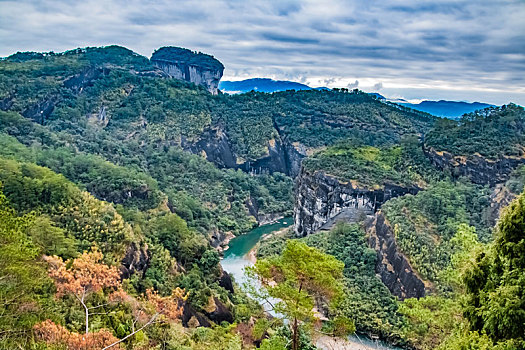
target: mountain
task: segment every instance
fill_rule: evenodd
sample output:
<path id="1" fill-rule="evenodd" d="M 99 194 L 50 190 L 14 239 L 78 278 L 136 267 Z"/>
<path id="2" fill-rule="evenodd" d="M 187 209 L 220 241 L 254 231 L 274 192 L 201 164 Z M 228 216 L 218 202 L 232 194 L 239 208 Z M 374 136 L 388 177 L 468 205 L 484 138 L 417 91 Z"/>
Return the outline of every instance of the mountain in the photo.
<path id="1" fill-rule="evenodd" d="M 194 52 L 185 48 L 175 47 L 163 47 L 152 53 L 151 61 L 154 65 L 162 70 L 172 78 L 181 79 L 195 84 L 204 86 L 211 94 L 217 94 L 218 90 L 218 85 L 224 70 L 222 63 L 210 55 Z"/>
<path id="2" fill-rule="evenodd" d="M 258 246 L 274 258 L 257 257 L 264 264 L 276 260 L 286 245 L 313 248 L 340 260 L 322 267 L 340 266 L 338 284 L 345 287 L 333 310 L 322 297 L 323 285 L 306 280 L 307 289 L 290 289 L 303 277 L 295 278 L 282 291 L 287 295 L 308 296 L 313 293 L 323 316 L 323 333 L 345 335 L 344 328 L 382 339 L 406 349 L 466 349 L 471 342 L 489 350 L 502 341 L 505 349 L 523 349 L 519 325 L 523 324 L 520 274 L 502 275 L 508 290 L 495 290 L 490 281 L 500 274 L 502 265 L 521 273 L 518 248 L 523 246 L 523 227 L 511 228 L 508 223 L 523 223 L 522 210 L 503 211 L 525 187 L 525 111 L 514 104 L 468 113 L 459 120 L 441 119 L 405 106 L 381 101 L 380 97 L 355 89 L 296 89 L 269 93 L 215 94 L 224 65 L 211 56 L 180 48 L 161 48 L 149 59 L 121 46 L 76 49 L 60 53 L 19 53 L 0 60 L 0 292 L 0 327 L 0 348 L 100 349 L 120 339 L 122 348 L 154 348 L 165 344 L 168 348 L 209 349 L 286 349 L 291 342 L 289 322 L 269 318 L 260 302 L 247 295 L 222 267 L 220 256 L 233 238 L 280 217 L 293 216 L 294 228 L 260 239 Z M 302 323 L 313 319 L 314 298 L 301 306 L 301 348 L 313 348 L 311 336 Z M 470 279 L 466 296 L 463 273 L 475 262 L 484 276 L 483 286 Z M 502 334 L 496 326 L 501 311 L 511 308 L 514 326 Z M 320 277 L 315 260 L 308 262 L 307 276 Z M 490 291 L 491 311 L 476 302 Z M 277 285 L 291 277 L 287 271 L 276 278 Z M 510 216 L 494 228 L 501 211 Z M 271 274 L 285 265 L 268 264 Z M 311 249 L 297 254 L 304 261 Z"/>
<path id="3" fill-rule="evenodd" d="M 458 118 L 464 114 L 467 113 L 493 106 L 495 105 L 477 102 L 467 103 L 469 102 L 439 100 L 441 101 L 423 101 L 417 104 L 409 103 L 398 103 L 405 106 L 418 110 L 429 113 L 433 115 L 444 117 L 454 118 Z"/>
<path id="4" fill-rule="evenodd" d="M 270 93 L 279 91 L 294 90 L 311 90 L 312 88 L 304 84 L 290 81 L 278 81 L 267 78 L 255 78 L 239 81 L 223 81 L 219 83 L 219 89 L 224 92 L 229 93 L 242 93 L 252 91 L 265 92 Z"/>

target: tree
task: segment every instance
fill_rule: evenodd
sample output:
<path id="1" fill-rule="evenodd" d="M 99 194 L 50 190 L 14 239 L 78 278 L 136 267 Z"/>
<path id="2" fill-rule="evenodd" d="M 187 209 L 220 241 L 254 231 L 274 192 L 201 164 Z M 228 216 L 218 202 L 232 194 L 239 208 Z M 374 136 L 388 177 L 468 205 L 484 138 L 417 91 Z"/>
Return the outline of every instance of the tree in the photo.
<path id="1" fill-rule="evenodd" d="M 78 253 L 76 247 L 76 243 L 74 239 L 67 236 L 65 230 L 55 225 L 48 216 L 38 216 L 34 221 L 27 231 L 28 236 L 30 237 L 34 245 L 38 247 L 41 253 L 48 255 L 57 255 L 66 258 L 70 258 L 75 257 Z"/>
<path id="2" fill-rule="evenodd" d="M 470 324 L 471 330 L 486 334 L 494 343 L 503 342 L 514 345 L 517 349 L 525 347 L 525 333 L 523 333 L 525 322 L 525 193 L 522 193 L 506 210 L 501 217 L 496 230 L 495 241 L 490 249 L 479 252 L 465 273 L 463 279 L 465 284 L 467 297 L 466 307 L 464 313 Z"/>
<path id="3" fill-rule="evenodd" d="M 116 267 L 108 266 L 102 263 L 103 254 L 95 249 L 90 252 L 85 252 L 78 258 L 64 262 L 60 257 L 44 257 L 50 266 L 49 271 L 49 276 L 54 280 L 57 290 L 57 296 L 61 297 L 68 294 L 72 295 L 77 299 L 84 309 L 85 315 L 85 334 L 89 334 L 89 318 L 92 310 L 102 307 L 99 305 L 89 307 L 87 301 L 90 295 L 100 291 L 104 288 L 116 288 L 120 287 L 120 280 L 119 273 Z"/>
<path id="4" fill-rule="evenodd" d="M 80 257 L 65 262 L 59 257 L 45 257 L 50 266 L 49 275 L 55 282 L 58 298 L 67 295 L 73 295 L 83 307 L 85 314 L 85 334 L 82 336 L 48 320 L 35 326 L 35 330 L 40 339 L 53 344 L 65 344 L 68 348 L 75 349 L 80 348 L 74 344 L 81 344 L 83 349 L 107 349 L 116 347 L 121 343 L 152 324 L 178 320 L 182 314 L 182 304 L 188 298 L 183 289 L 175 288 L 169 296 L 162 296 L 152 289 L 148 289 L 145 296 L 138 300 L 125 292 L 122 288 L 118 271 L 116 267 L 106 265 L 102 263 L 103 255 L 96 248 L 90 252 L 84 252 Z M 133 316 L 132 332 L 121 339 L 116 338 L 110 333 L 104 329 L 89 333 L 89 318 L 92 314 L 92 310 L 100 308 L 110 303 L 126 304 L 131 308 Z M 115 290 L 108 297 L 109 303 L 92 306 L 88 306 L 88 299 L 91 294 L 99 292 L 108 288 Z M 137 323 L 143 324 L 136 329 Z"/>
<path id="5" fill-rule="evenodd" d="M 27 348 L 30 337 L 29 333 L 33 324 L 40 319 L 42 310 L 39 303 L 50 295 L 46 291 L 51 282 L 47 277 L 44 266 L 38 260 L 39 252 L 25 233 L 32 224 L 34 219 L 33 215 L 18 216 L 15 210 L 11 208 L 1 189 L 0 182 L 0 348 Z"/>
<path id="6" fill-rule="evenodd" d="M 248 268 L 248 274 L 252 277 L 257 278 L 267 292 L 270 297 L 278 300 L 274 306 L 274 311 L 285 316 L 290 322 L 292 334 L 292 349 L 297 350 L 299 345 L 299 322 L 310 325 L 316 318 L 314 312 L 315 300 L 322 299 L 329 301 L 342 294 L 342 280 L 344 264 L 332 256 L 323 253 L 319 250 L 296 240 L 289 240 L 284 250 L 280 256 L 273 256 L 257 261 L 253 267 Z"/>

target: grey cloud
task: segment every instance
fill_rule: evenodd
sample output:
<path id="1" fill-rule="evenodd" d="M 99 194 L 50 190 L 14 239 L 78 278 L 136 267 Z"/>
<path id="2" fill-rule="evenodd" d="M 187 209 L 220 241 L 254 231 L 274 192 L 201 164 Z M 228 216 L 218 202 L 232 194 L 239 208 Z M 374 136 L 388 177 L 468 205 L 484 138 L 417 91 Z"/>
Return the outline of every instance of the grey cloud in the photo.
<path id="1" fill-rule="evenodd" d="M 314 44 L 319 43 L 319 40 L 312 38 L 294 36 L 290 35 L 271 32 L 264 32 L 266 33 L 261 33 L 261 37 L 268 40 L 279 42 L 291 43 L 304 44 Z"/>
<path id="2" fill-rule="evenodd" d="M 304 81 L 310 77 L 329 85 L 344 80 L 346 84 L 359 77 L 360 86 L 370 86 L 379 81 L 388 86 L 399 86 L 398 91 L 412 91 L 418 86 L 425 86 L 428 92 L 450 87 L 470 98 L 477 91 L 494 92 L 495 102 L 504 101 L 505 90 L 511 97 L 524 96 L 516 102 L 525 104 L 525 7 L 522 0 L 506 0 L 498 2 L 486 0 L 420 0 L 409 5 L 403 0 L 386 0 L 381 2 L 326 0 L 321 3 L 311 0 L 252 1 L 236 0 L 171 1 L 167 0 L 86 0 L 79 2 L 64 0 L 34 0 L 0 1 L 0 56 L 5 56 L 20 50 L 61 51 L 77 47 L 116 44 L 122 45 L 149 57 L 153 50 L 163 45 L 175 45 L 211 53 L 226 65 L 225 78 L 267 76 L 279 79 L 292 79 Z"/>
<path id="3" fill-rule="evenodd" d="M 359 85 L 359 81 L 357 80 L 356 79 L 354 83 L 349 83 L 347 86 L 347 88 L 352 89 L 354 89 L 358 87 Z"/>

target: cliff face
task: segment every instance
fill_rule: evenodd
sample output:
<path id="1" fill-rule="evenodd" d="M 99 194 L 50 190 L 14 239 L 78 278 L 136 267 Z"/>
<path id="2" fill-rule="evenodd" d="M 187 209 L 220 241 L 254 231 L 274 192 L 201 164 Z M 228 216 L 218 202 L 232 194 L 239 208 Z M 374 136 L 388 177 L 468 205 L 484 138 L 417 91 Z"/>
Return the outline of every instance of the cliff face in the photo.
<path id="1" fill-rule="evenodd" d="M 378 210 L 384 202 L 392 198 L 409 193 L 413 194 L 417 193 L 418 188 L 408 188 L 392 185 L 384 185 L 382 189 L 371 190 L 359 188 L 350 182 L 342 182 L 331 176 L 318 171 L 313 173 L 309 173 L 303 169 L 297 179 L 296 200 L 294 211 L 294 227 L 296 235 L 305 236 L 320 230 L 330 230 L 338 221 L 351 222 L 364 222 L 369 246 L 377 252 L 376 272 L 392 294 L 400 298 L 421 297 L 425 295 L 425 285 L 413 270 L 408 260 L 398 249 L 393 231 L 382 213 Z"/>
<path id="2" fill-rule="evenodd" d="M 224 70 L 224 66 L 216 59 L 209 55 L 194 52 L 186 49 L 174 47 L 163 47 L 152 54 L 151 61 L 155 66 L 159 68 L 172 78 L 183 80 L 199 85 L 203 86 L 211 93 L 215 95 L 218 93 L 218 85 Z"/>
<path id="3" fill-rule="evenodd" d="M 380 189 L 371 190 L 358 187 L 350 182 L 341 182 L 335 178 L 318 171 L 311 174 L 303 169 L 296 181 L 296 200 L 294 210 L 294 229 L 297 236 L 304 236 L 313 233 L 320 229 L 330 229 L 335 222 L 341 219 L 352 222 L 360 221 L 359 219 L 375 213 L 386 200 L 409 193 L 417 194 L 418 188 L 407 188 L 386 184 Z"/>
<path id="4" fill-rule="evenodd" d="M 267 145 L 267 154 L 253 161 L 240 161 L 233 149 L 228 135 L 219 127 L 213 127 L 204 131 L 199 140 L 194 143 L 183 142 L 183 147 L 193 153 L 202 155 L 209 161 L 221 168 L 225 168 L 240 169 L 246 172 L 255 174 L 279 172 L 294 177 L 299 174 L 302 159 L 306 156 L 305 150 L 299 145 L 293 145 L 279 136 L 275 139 L 269 141 Z"/>
<path id="5" fill-rule="evenodd" d="M 465 176 L 471 179 L 474 183 L 481 184 L 487 184 L 492 186 L 499 183 L 505 182 L 508 178 L 511 172 L 520 165 L 525 163 L 525 158 L 515 157 L 503 157 L 496 160 L 491 160 L 475 154 L 467 157 L 463 156 L 455 156 L 445 151 L 441 152 L 430 147 L 424 149 L 425 155 L 429 158 L 433 165 L 442 170 L 448 171 L 455 177 Z"/>
<path id="6" fill-rule="evenodd" d="M 374 217 L 367 220 L 365 224 L 368 241 L 368 245 L 377 252 L 376 272 L 392 294 L 396 296 L 402 300 L 406 298 L 419 298 L 425 296 L 425 285 L 413 270 L 408 260 L 398 249 L 393 231 L 383 214 L 379 212 Z"/>
<path id="7" fill-rule="evenodd" d="M 486 216 L 487 214 L 488 222 L 492 228 L 494 227 L 499 219 L 502 213 L 503 209 L 507 207 L 512 201 L 518 197 L 519 193 L 514 193 L 507 187 L 503 184 L 497 184 L 494 188 L 490 196 L 490 205 L 487 209 Z"/>

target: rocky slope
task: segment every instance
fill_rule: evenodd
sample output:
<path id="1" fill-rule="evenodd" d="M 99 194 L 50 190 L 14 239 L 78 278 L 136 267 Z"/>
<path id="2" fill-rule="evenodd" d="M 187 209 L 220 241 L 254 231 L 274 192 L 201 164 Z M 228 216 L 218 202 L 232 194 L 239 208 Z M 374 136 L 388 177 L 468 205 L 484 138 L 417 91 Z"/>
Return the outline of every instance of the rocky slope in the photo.
<path id="1" fill-rule="evenodd" d="M 392 198 L 409 193 L 417 193 L 417 188 L 409 188 L 388 184 L 376 189 L 372 189 L 361 187 L 353 182 L 343 182 L 320 171 L 310 173 L 303 168 L 296 182 L 296 198 L 294 210 L 294 229 L 297 236 L 305 236 L 323 228 L 329 229 L 338 218 L 345 217 L 345 221 L 358 221 L 357 219 L 373 214 L 380 208 L 382 203 Z"/>
<path id="2" fill-rule="evenodd" d="M 294 227 L 296 235 L 305 236 L 320 230 L 330 230 L 338 221 L 351 222 L 365 222 L 365 227 L 368 239 L 368 245 L 376 251 L 377 257 L 376 272 L 392 294 L 401 299 L 415 297 L 421 297 L 425 295 L 425 285 L 413 270 L 408 259 L 399 251 L 392 228 L 390 227 L 383 214 L 378 210 L 384 202 L 392 198 L 409 193 L 413 194 L 417 193 L 418 189 L 385 184 L 381 188 L 373 189 L 362 188 L 352 182 L 343 182 L 320 171 L 310 173 L 303 169 L 297 179 L 296 200 L 294 211 Z"/>
<path id="3" fill-rule="evenodd" d="M 477 154 L 466 156 L 455 156 L 448 152 L 444 151 L 438 151 L 431 147 L 424 148 L 425 155 L 429 158 L 433 165 L 442 170 L 449 172 L 452 176 L 457 177 L 464 176 L 469 178 L 474 183 L 492 186 L 496 184 L 505 182 L 508 178 L 511 172 L 520 165 L 525 163 L 525 157 L 502 156 L 496 160 L 492 160 Z"/>
<path id="4" fill-rule="evenodd" d="M 187 81 L 205 87 L 211 93 L 215 95 L 218 93 L 218 84 L 223 74 L 224 68 L 221 62 L 217 60 L 212 56 L 201 53 L 194 52 L 186 49 L 175 47 L 163 47 L 153 53 L 150 61 L 157 67 L 173 78 Z"/>
<path id="5" fill-rule="evenodd" d="M 399 251 L 393 230 L 382 213 L 378 212 L 375 216 L 366 221 L 365 226 L 368 239 L 368 245 L 377 252 L 376 272 L 392 294 L 401 299 L 410 298 L 419 298 L 425 296 L 425 285 L 423 281 L 412 268 L 408 259 Z"/>
<path id="6" fill-rule="evenodd" d="M 298 143 L 292 144 L 285 138 L 279 136 L 273 139 L 269 140 L 266 146 L 266 154 L 253 161 L 244 161 L 235 153 L 232 147 L 232 141 L 226 132 L 221 127 L 210 127 L 204 131 L 197 142 L 191 143 L 183 142 L 183 147 L 192 153 L 201 155 L 220 168 L 227 168 L 240 169 L 246 172 L 254 174 L 269 173 L 279 172 L 294 177 L 299 174 L 302 159 L 306 156 L 306 151 L 305 147 Z"/>

